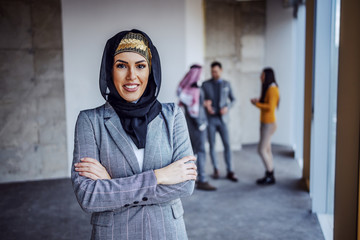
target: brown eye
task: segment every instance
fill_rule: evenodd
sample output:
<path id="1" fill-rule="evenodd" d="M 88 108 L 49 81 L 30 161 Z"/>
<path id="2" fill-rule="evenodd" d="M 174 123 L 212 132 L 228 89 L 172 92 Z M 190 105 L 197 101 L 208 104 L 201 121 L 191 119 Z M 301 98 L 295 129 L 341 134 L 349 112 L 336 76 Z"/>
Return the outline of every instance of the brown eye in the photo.
<path id="1" fill-rule="evenodd" d="M 145 69 L 146 67 L 146 65 L 144 64 L 139 64 L 137 67 L 140 69 Z"/>
<path id="2" fill-rule="evenodd" d="M 127 67 L 123 64 L 118 64 L 117 63 L 116 68 L 122 69 Z"/>

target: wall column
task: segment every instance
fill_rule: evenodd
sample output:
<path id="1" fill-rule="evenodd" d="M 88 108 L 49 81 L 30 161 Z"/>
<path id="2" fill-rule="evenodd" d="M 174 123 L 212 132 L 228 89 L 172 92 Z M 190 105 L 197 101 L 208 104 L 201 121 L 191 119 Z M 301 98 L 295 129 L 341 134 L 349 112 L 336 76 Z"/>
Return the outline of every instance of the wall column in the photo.
<path id="1" fill-rule="evenodd" d="M 312 91 L 313 69 L 313 65 L 314 43 L 313 41 L 314 37 L 314 17 L 315 5 L 314 0 L 307 0 L 306 3 L 306 29 L 305 66 L 305 85 L 304 108 L 304 133 L 303 156 L 303 177 L 306 181 L 307 186 L 309 190 L 310 168 L 310 157 L 311 135 L 311 131 L 312 109 Z"/>
<path id="2" fill-rule="evenodd" d="M 356 0 L 341 1 L 340 39 L 339 58 L 338 93 L 337 133 L 336 156 L 335 196 L 334 233 L 334 240 L 351 239 L 356 239 L 358 230 L 357 227 L 358 217 L 359 181 L 359 152 L 360 122 L 360 70 L 359 66 L 360 60 L 360 30 L 356 25 L 360 20 L 360 2 Z"/>

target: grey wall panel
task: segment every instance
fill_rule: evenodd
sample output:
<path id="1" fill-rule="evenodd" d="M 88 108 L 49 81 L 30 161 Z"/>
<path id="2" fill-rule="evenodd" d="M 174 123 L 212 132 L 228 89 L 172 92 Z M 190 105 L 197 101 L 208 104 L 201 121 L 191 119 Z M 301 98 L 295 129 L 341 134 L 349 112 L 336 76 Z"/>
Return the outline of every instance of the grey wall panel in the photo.
<path id="1" fill-rule="evenodd" d="M 35 1 L 0 1 L 0 63 L 0 165 L 0 182 L 6 182 L 58 178 L 67 176 L 66 132 L 65 111 L 63 65 L 61 26 L 61 14 L 60 1 L 33 0 Z"/>

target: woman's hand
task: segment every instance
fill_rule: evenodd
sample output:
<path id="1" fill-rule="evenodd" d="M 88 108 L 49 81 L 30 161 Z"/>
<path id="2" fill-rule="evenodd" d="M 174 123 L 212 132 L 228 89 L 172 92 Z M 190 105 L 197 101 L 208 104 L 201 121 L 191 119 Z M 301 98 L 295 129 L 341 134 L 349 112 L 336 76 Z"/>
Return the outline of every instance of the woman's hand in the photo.
<path id="1" fill-rule="evenodd" d="M 79 172 L 79 175 L 86 177 L 87 177 L 93 180 L 102 179 L 111 179 L 111 178 L 107 171 L 100 163 L 100 162 L 94 159 L 86 157 L 87 158 L 84 158 L 80 159 L 81 162 L 75 164 L 75 171 Z"/>
<path id="2" fill-rule="evenodd" d="M 154 170 L 155 175 L 157 179 L 157 183 L 167 185 L 171 184 L 175 184 L 183 182 L 190 180 L 196 180 L 197 174 L 197 168 L 195 163 L 188 161 L 196 161 L 196 158 L 193 156 L 187 156 L 165 167 L 160 169 Z"/>
<path id="3" fill-rule="evenodd" d="M 258 101 L 259 103 L 259 99 L 255 98 L 253 98 L 250 100 L 253 105 L 255 105 Z"/>

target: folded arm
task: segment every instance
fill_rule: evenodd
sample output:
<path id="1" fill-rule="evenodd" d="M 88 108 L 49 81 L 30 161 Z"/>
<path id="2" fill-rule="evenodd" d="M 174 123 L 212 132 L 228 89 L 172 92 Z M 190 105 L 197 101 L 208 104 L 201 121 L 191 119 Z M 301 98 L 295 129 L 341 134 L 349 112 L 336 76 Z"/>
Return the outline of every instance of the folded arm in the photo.
<path id="1" fill-rule="evenodd" d="M 155 197 L 155 191 L 157 183 L 155 175 L 153 171 L 148 171 L 125 178 L 103 179 L 97 178 L 97 180 L 91 179 L 90 176 L 80 175 L 78 171 L 75 170 L 75 164 L 79 164 L 83 158 L 90 158 L 99 160 L 99 149 L 96 142 L 93 128 L 88 116 L 85 112 L 81 112 L 76 123 L 74 152 L 73 157 L 73 164 L 71 174 L 72 183 L 77 200 L 84 211 L 89 212 L 100 212 L 117 210 L 135 203 L 145 202 L 149 199 Z"/>
<path id="2" fill-rule="evenodd" d="M 192 157 L 193 153 L 190 140 L 186 122 L 185 117 L 181 109 L 176 105 L 175 112 L 175 117 L 172 134 L 173 133 L 172 140 L 173 138 L 173 153 L 172 160 L 173 164 L 177 161 L 184 161 L 184 159 L 189 158 L 190 161 L 186 161 L 183 166 L 187 166 L 187 169 L 191 171 L 192 176 L 184 181 L 176 184 L 171 184 L 171 180 L 164 183 L 161 183 L 156 186 L 156 201 L 164 202 L 183 197 L 189 197 L 193 192 L 195 184 L 195 180 L 197 175 L 198 174 L 193 172 L 194 168 L 196 171 L 196 166 L 194 162 L 194 158 Z M 175 178 L 177 174 L 174 173 L 167 176 L 171 179 Z"/>
<path id="3" fill-rule="evenodd" d="M 88 116 L 84 112 L 80 113 L 76 126 L 74 155 L 71 175 L 75 194 L 80 205 L 85 212 L 96 212 L 111 211 L 135 205 L 144 205 L 162 203 L 181 197 L 189 196 L 193 192 L 194 186 L 194 181 L 185 179 L 195 179 L 194 170 L 194 164 L 190 164 L 182 159 L 192 154 L 192 151 L 187 134 L 186 122 L 183 124 L 184 118 L 182 112 L 178 110 L 181 114 L 175 118 L 173 135 L 174 141 L 173 162 L 181 159 L 187 165 L 192 167 L 184 168 L 187 173 L 191 172 L 187 178 L 182 177 L 182 181 L 176 184 L 172 184 L 167 182 L 163 184 L 157 178 L 154 171 L 148 171 L 128 177 L 124 178 L 107 179 L 107 177 L 100 177 L 101 174 L 95 174 L 91 177 L 86 171 L 79 171 L 79 164 L 82 159 L 92 158 L 95 162 L 99 157 L 99 150 L 96 144 L 94 132 Z M 75 170 L 75 164 L 77 164 L 78 170 Z M 173 175 L 179 178 L 179 174 Z M 82 172 L 81 176 L 78 172 Z"/>

